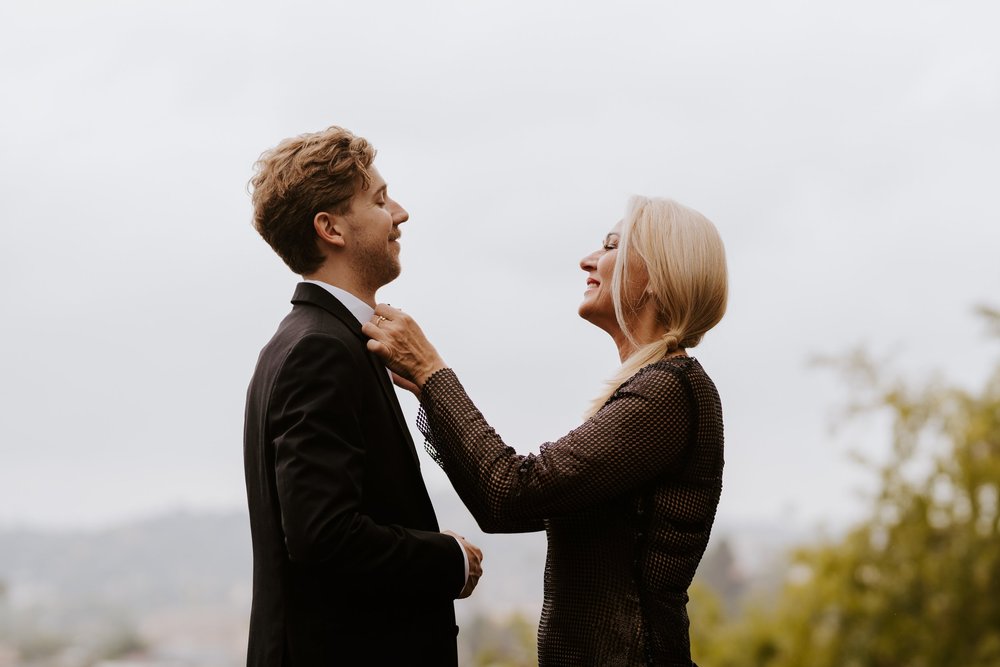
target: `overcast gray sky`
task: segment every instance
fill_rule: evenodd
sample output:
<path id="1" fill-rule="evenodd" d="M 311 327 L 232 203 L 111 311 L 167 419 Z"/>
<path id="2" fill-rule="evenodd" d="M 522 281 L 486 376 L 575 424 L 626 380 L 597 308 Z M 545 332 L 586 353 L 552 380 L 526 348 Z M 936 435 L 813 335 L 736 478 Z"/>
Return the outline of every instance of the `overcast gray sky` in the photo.
<path id="1" fill-rule="evenodd" d="M 0 311 L 3 317 L 0 371 L 0 525 L 95 526 L 174 508 L 238 508 L 244 505 L 241 441 L 244 392 L 258 351 L 285 312 L 296 280 L 251 229 L 246 184 L 258 153 L 288 136 L 339 123 L 369 138 L 379 148 L 378 167 L 412 217 L 403 227 L 403 276 L 378 296 L 414 314 L 502 436 L 523 452 L 572 428 L 617 361 L 611 340 L 575 315 L 586 281 L 578 265 L 621 215 L 630 193 L 674 197 L 716 222 L 727 245 L 731 275 L 730 313 L 694 352 L 719 385 L 726 415 L 727 463 L 721 518 L 842 522 L 860 511 L 854 490 L 868 478 L 845 455 L 852 442 L 878 455 L 888 440 L 876 421 L 841 438 L 828 433 L 831 416 L 848 395 L 839 379 L 806 363 L 813 354 L 838 354 L 860 344 L 918 376 L 937 368 L 974 387 L 994 354 L 971 310 L 977 303 L 1000 303 L 1000 178 L 1000 5 L 994 2 L 510 2 L 64 2 L 19 0 L 0 7 Z M 447 482 L 426 457 L 424 473 L 440 502 L 448 502 Z M 400 398 L 411 417 L 417 405 L 407 394 Z"/>

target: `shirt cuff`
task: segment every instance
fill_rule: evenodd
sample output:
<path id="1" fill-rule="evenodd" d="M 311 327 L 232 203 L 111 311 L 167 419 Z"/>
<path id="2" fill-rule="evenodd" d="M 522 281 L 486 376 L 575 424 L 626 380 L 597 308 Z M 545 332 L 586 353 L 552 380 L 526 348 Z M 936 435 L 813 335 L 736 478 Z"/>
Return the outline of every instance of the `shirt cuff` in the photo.
<path id="1" fill-rule="evenodd" d="M 469 578 L 469 571 L 470 567 L 469 564 L 468 555 L 463 544 L 461 540 L 456 537 L 455 538 L 459 545 L 463 556 L 464 566 L 464 581 L 463 585 L 462 590 L 464 590 L 465 586 L 468 582 Z"/>

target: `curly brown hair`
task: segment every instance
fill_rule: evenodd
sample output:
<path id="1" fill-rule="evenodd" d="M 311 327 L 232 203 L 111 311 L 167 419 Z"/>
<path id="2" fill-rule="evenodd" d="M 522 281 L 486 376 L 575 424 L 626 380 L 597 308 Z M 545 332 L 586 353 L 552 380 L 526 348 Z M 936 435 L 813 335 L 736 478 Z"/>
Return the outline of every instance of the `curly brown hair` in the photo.
<path id="1" fill-rule="evenodd" d="M 370 167 L 377 151 L 366 140 L 337 125 L 323 131 L 305 134 L 284 140 L 275 147 L 263 153 L 254 165 L 255 173 L 249 184 L 252 189 L 253 226 L 293 272 L 303 275 L 315 272 L 322 264 L 325 258 L 317 246 L 313 221 L 317 212 L 328 211 L 341 214 L 349 211 L 354 192 L 367 189 L 371 183 Z"/>

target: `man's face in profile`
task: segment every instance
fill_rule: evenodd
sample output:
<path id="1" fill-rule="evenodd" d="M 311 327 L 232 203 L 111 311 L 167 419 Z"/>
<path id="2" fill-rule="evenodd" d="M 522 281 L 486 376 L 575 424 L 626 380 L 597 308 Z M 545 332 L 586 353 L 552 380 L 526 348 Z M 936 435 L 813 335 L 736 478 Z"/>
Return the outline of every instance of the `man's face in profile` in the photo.
<path id="1" fill-rule="evenodd" d="M 386 182 L 373 164 L 370 168 L 371 182 L 367 189 L 357 191 L 352 199 L 349 211 L 342 216 L 345 224 L 346 251 L 354 268 L 364 277 L 366 283 L 377 288 L 394 280 L 401 272 L 399 239 L 401 235 L 400 225 L 408 220 L 408 214 L 399 203 L 389 197 Z"/>

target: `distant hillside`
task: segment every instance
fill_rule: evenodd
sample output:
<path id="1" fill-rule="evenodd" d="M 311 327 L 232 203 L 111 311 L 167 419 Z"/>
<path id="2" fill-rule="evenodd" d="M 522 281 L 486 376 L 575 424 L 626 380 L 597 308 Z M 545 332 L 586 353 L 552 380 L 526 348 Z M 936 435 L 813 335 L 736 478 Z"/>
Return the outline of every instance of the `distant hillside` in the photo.
<path id="1" fill-rule="evenodd" d="M 85 602 L 140 611 L 175 605 L 246 601 L 251 574 L 249 528 L 245 513 L 201 514 L 179 512 L 100 531 L 55 533 L 24 530 L 0 531 L 0 579 L 6 583 L 9 602 L 15 606 L 48 606 Z"/>

